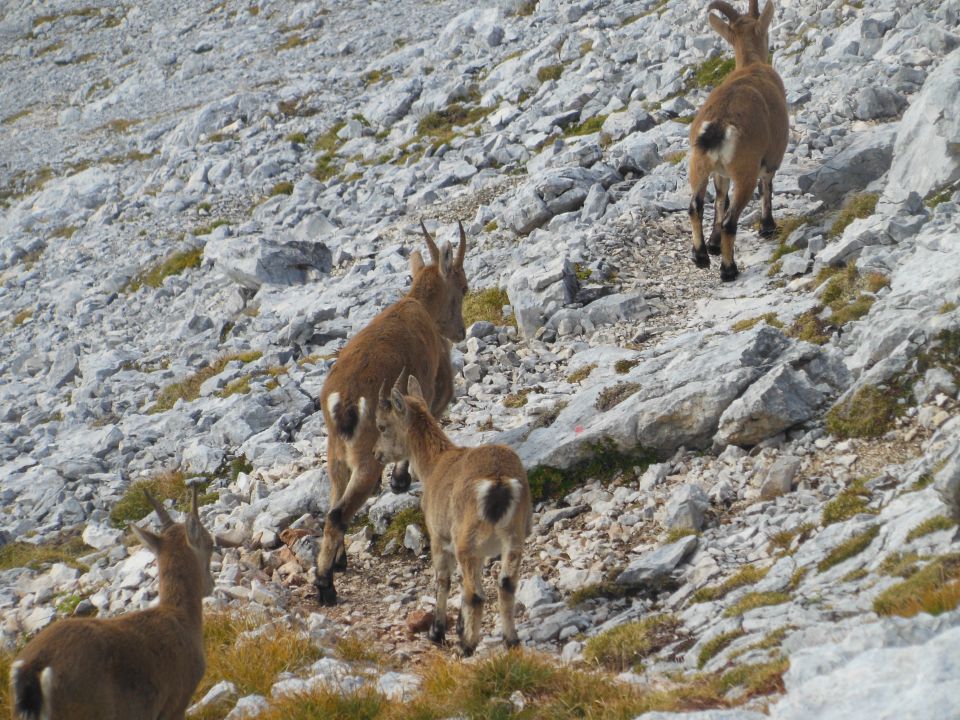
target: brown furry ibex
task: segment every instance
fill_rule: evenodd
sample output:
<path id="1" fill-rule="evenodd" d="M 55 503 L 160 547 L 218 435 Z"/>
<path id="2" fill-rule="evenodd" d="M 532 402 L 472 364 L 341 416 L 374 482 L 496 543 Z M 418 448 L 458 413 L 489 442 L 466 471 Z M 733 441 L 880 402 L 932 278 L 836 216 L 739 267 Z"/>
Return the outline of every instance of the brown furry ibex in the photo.
<path id="1" fill-rule="evenodd" d="M 139 540 L 156 554 L 159 565 L 159 604 L 152 608 L 109 619 L 85 618 L 60 620 L 41 631 L 23 650 L 11 667 L 11 682 L 16 718 L 23 720 L 182 720 L 190 699 L 205 671 L 202 632 L 202 598 L 212 593 L 214 584 L 209 567 L 215 541 L 202 525 L 197 512 L 197 486 L 193 487 L 193 505 L 183 524 L 174 523 L 162 505 L 147 494 L 163 526 L 160 534 L 130 525 Z"/>
<path id="2" fill-rule="evenodd" d="M 411 254 L 412 287 L 406 296 L 381 312 L 342 349 L 321 390 L 321 405 L 328 433 L 327 464 L 331 482 L 331 508 L 326 517 L 321 551 L 318 556 L 316 585 L 321 603 L 331 605 L 337 601 L 332 572 L 345 567 L 346 559 L 343 538 L 347 525 L 376 487 L 384 466 L 374 457 L 373 447 L 378 435 L 372 411 L 378 389 L 385 378 L 394 378 L 405 369 L 424 380 L 425 395 L 433 412 L 440 416 L 453 397 L 453 377 L 448 340 L 459 341 L 466 336 L 461 306 L 468 287 L 463 267 L 467 243 L 463 226 L 459 225 L 459 247 L 455 257 L 450 242 L 439 248 L 421 222 L 423 232 L 433 263 L 426 266 L 418 250 Z M 405 463 L 395 474 L 392 484 L 394 491 L 407 490 L 410 480 Z"/>
<path id="3" fill-rule="evenodd" d="M 741 15 L 726 2 L 714 1 L 709 4 L 709 10 L 717 10 L 727 17 L 728 23 L 710 12 L 709 21 L 714 30 L 734 47 L 736 69 L 711 93 L 690 127 L 691 154 L 689 176 L 693 196 L 689 210 L 693 228 L 693 260 L 698 267 L 707 268 L 710 264 L 708 253 L 721 255 L 721 281 L 735 280 L 739 272 L 734 259 L 734 244 L 739 218 L 759 181 L 762 203 L 761 236 L 769 237 L 777 230 L 772 213 L 772 183 L 787 146 L 789 124 L 784 87 L 780 77 L 768 62 L 768 30 L 774 11 L 772 0 L 768 1 L 761 15 L 758 9 L 758 0 L 750 0 L 748 15 Z M 708 246 L 704 244 L 702 221 L 705 191 L 712 176 L 716 194 L 714 226 Z M 734 188 L 732 205 L 727 195 L 732 178 Z"/>
<path id="4" fill-rule="evenodd" d="M 432 415 L 415 376 L 410 374 L 406 397 L 400 392 L 401 378 L 394 386 L 388 399 L 382 389 L 376 411 L 376 423 L 380 436 L 375 447 L 376 457 L 380 463 L 408 459 L 423 485 L 422 507 L 429 536 L 436 584 L 437 604 L 435 617 L 428 636 L 435 642 L 443 642 L 446 631 L 446 608 L 454 557 L 461 568 L 463 588 L 457 629 L 464 654 L 472 654 L 479 641 L 484 599 L 481 576 L 484 560 L 497 555 L 501 557 L 498 591 L 503 640 L 508 648 L 519 644 L 514 622 L 515 600 L 524 543 L 531 530 L 531 498 L 526 473 L 518 456 L 508 446 L 491 444 L 470 448 L 457 446 L 448 438 Z"/>

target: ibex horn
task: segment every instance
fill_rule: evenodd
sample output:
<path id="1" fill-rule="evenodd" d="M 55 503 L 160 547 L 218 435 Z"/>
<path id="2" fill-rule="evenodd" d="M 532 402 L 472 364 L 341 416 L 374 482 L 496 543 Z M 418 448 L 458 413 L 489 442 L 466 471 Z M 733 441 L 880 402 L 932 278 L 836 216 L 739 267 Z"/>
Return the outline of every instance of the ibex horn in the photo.
<path id="1" fill-rule="evenodd" d="M 456 263 L 462 269 L 465 256 L 467 241 L 464 229 L 461 221 L 458 219 L 459 236 L 460 237 Z"/>
<path id="2" fill-rule="evenodd" d="M 148 490 L 144 489 L 143 492 L 148 501 L 156 513 L 161 523 L 162 530 L 164 530 L 175 524 L 164 507 Z"/>
<path id="3" fill-rule="evenodd" d="M 730 20 L 735 20 L 741 15 L 730 4 L 721 0 L 715 0 L 708 5 L 708 10 L 716 10 L 722 13 Z"/>
<path id="4" fill-rule="evenodd" d="M 440 258 L 439 250 L 434 240 L 428 232 L 423 220 L 421 219 L 420 223 L 432 260 L 434 264 L 439 264 Z"/>
<path id="5" fill-rule="evenodd" d="M 388 409 L 390 405 L 389 399 L 385 391 L 385 380 L 382 380 L 380 388 L 378 394 L 378 404 L 381 409 Z"/>
<path id="6" fill-rule="evenodd" d="M 399 374 L 396 379 L 392 389 L 397 390 L 403 395 L 403 389 L 401 385 L 401 380 L 406 371 L 405 365 Z"/>
<path id="7" fill-rule="evenodd" d="M 758 0 L 749 0 L 749 13 L 751 17 L 755 18 L 759 18 L 760 13 L 758 5 Z"/>

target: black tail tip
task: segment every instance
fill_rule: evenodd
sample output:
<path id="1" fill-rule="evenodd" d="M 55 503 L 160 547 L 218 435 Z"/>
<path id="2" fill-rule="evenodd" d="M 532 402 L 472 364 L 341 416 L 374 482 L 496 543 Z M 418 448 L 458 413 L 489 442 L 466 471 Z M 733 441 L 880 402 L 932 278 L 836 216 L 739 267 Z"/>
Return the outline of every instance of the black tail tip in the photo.
<path id="1" fill-rule="evenodd" d="M 491 523 L 496 524 L 507 514 L 511 507 L 514 500 L 512 491 L 508 484 L 498 483 L 489 489 L 484 499 L 483 508 L 483 513 L 486 520 Z"/>
<path id="2" fill-rule="evenodd" d="M 696 146 L 703 151 L 709 151 L 720 147 L 725 140 L 726 136 L 725 128 L 719 123 L 711 123 L 698 135 L 696 142 Z"/>
<path id="3" fill-rule="evenodd" d="M 346 406 L 343 404 L 338 404 L 334 410 L 333 417 L 338 434 L 349 440 L 353 435 L 359 422 L 359 412 L 357 406 L 352 404 Z"/>
<path id="4" fill-rule="evenodd" d="M 43 697 L 39 674 L 34 669 L 23 668 L 15 670 L 14 687 L 14 704 L 16 717 L 28 719 L 40 718 L 43 704 Z"/>

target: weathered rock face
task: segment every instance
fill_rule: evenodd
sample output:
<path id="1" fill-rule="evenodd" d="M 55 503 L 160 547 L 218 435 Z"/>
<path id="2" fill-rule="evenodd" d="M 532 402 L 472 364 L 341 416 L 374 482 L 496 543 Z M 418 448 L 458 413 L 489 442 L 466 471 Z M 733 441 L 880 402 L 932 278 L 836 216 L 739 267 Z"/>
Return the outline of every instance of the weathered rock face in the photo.
<path id="1" fill-rule="evenodd" d="M 960 93 L 960 49 L 953 51 L 928 77 L 921 91 L 904 114 L 897 134 L 892 163 L 884 192 L 884 196 L 895 202 L 903 202 L 912 191 L 923 197 L 960 179 L 960 119 L 956 110 L 956 99 Z"/>
<path id="2" fill-rule="evenodd" d="M 292 239 L 270 239 L 260 236 L 214 236 L 203 249 L 205 258 L 214 263 L 217 268 L 243 287 L 257 291 L 264 284 L 286 285 L 302 284 L 329 271 L 331 266 L 331 253 L 323 243 L 311 240 L 303 241 Z"/>
<path id="3" fill-rule="evenodd" d="M 878 126 L 853 135 L 846 143 L 842 149 L 810 173 L 798 176 L 798 182 L 801 190 L 812 194 L 830 206 L 838 207 L 848 193 L 865 189 L 870 183 L 882 177 L 891 166 L 894 148 L 900 125 L 896 122 Z"/>

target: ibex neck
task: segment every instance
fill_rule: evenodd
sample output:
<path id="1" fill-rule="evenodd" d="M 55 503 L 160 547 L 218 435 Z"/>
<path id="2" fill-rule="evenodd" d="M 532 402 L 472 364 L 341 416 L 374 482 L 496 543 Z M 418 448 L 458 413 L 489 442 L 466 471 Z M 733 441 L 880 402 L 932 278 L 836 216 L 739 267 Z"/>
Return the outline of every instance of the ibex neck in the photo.
<path id="1" fill-rule="evenodd" d="M 767 64 L 768 54 L 767 49 L 749 48 L 735 48 L 735 66 L 737 70 L 754 64 Z"/>
<path id="2" fill-rule="evenodd" d="M 423 422 L 415 431 L 411 432 L 410 461 L 415 475 L 423 481 L 428 477 L 439 455 L 448 450 L 453 449 L 457 446 L 447 437 L 436 421 L 432 418 L 422 417 Z"/>
<path id="3" fill-rule="evenodd" d="M 194 622 L 198 624 L 202 622 L 202 578 L 198 576 L 195 567 L 189 567 L 190 563 L 185 563 L 174 561 L 161 563 L 160 570 L 159 605 L 177 610 L 189 622 Z"/>
<path id="4" fill-rule="evenodd" d="M 431 272 L 431 268 L 427 268 L 415 279 L 407 297 L 417 300 L 427 309 L 431 316 L 436 317 L 443 299 L 444 286 L 436 271 Z"/>

